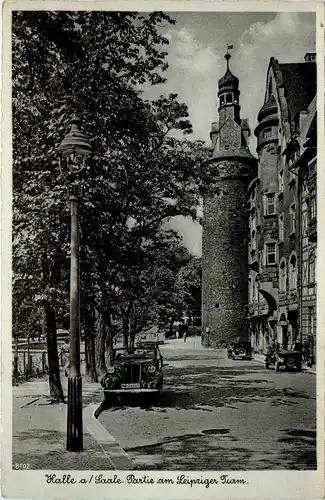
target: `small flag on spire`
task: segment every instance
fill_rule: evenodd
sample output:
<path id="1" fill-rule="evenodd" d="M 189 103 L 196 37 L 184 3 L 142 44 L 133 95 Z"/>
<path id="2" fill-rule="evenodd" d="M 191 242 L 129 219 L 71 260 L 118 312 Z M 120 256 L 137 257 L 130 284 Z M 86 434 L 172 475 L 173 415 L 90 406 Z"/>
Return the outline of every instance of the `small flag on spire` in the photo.
<path id="1" fill-rule="evenodd" d="M 235 47 L 232 45 L 228 45 L 227 43 L 227 50 L 233 49 Z"/>

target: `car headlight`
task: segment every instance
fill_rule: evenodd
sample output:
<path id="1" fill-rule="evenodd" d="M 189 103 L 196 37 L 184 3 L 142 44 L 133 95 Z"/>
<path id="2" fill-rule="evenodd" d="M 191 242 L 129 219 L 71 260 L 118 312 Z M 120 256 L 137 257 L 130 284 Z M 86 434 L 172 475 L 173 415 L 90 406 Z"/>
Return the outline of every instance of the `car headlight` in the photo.
<path id="1" fill-rule="evenodd" d="M 112 374 L 116 371 L 115 370 L 114 366 L 110 366 L 109 368 L 108 366 L 107 372 L 111 374 Z"/>
<path id="2" fill-rule="evenodd" d="M 150 373 L 154 373 L 156 371 L 156 367 L 153 365 L 149 365 L 148 368 L 148 372 Z"/>

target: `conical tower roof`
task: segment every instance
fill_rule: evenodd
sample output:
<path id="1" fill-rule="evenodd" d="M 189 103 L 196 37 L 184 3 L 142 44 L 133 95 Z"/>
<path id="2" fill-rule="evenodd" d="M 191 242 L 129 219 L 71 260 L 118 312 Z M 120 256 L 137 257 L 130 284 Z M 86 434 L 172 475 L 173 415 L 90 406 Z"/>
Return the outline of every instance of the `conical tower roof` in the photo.
<path id="1" fill-rule="evenodd" d="M 258 121 L 260 122 L 266 115 L 275 114 L 277 111 L 277 105 L 275 97 L 272 94 L 267 101 L 262 107 L 259 112 L 258 117 Z"/>

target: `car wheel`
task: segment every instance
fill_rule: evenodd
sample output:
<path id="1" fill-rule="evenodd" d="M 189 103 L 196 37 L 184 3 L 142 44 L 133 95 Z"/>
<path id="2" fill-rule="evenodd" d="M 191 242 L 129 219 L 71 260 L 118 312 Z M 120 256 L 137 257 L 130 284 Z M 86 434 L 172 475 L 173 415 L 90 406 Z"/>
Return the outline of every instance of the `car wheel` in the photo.
<path id="1" fill-rule="evenodd" d="M 275 371 L 278 372 L 279 370 L 279 366 L 280 366 L 278 361 L 276 361 L 275 364 Z"/>
<path id="2" fill-rule="evenodd" d="M 295 362 L 294 358 L 289 357 L 287 360 L 287 363 L 286 363 L 289 368 L 294 368 L 295 364 Z"/>

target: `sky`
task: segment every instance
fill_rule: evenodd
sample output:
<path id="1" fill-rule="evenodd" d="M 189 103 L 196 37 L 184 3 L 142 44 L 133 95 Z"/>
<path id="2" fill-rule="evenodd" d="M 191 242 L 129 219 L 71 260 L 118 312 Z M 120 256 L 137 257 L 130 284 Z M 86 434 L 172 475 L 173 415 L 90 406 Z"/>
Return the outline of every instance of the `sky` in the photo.
<path id="1" fill-rule="evenodd" d="M 275 57 L 280 63 L 303 62 L 305 52 L 315 52 L 315 13 L 265 12 L 255 13 L 203 12 L 174 12 L 169 15 L 177 21 L 175 26 L 166 26 L 165 35 L 171 44 L 167 47 L 169 68 L 164 74 L 168 83 L 145 89 L 145 96 L 151 100 L 162 94 L 177 93 L 180 101 L 187 103 L 189 110 L 189 117 L 193 126 L 192 139 L 202 139 L 208 143 L 211 124 L 217 118 L 216 97 L 218 80 L 222 77 L 226 69 L 225 53 L 227 44 L 235 46 L 231 51 L 230 70 L 239 78 L 241 118 L 249 118 L 252 134 L 250 145 L 251 152 L 255 154 L 256 143 L 253 131 L 257 123 L 257 115 L 264 101 L 266 74 L 270 58 Z M 171 226 L 178 230 L 186 247 L 195 255 L 201 256 L 201 227 L 190 220 L 179 217 L 172 221 Z"/>

